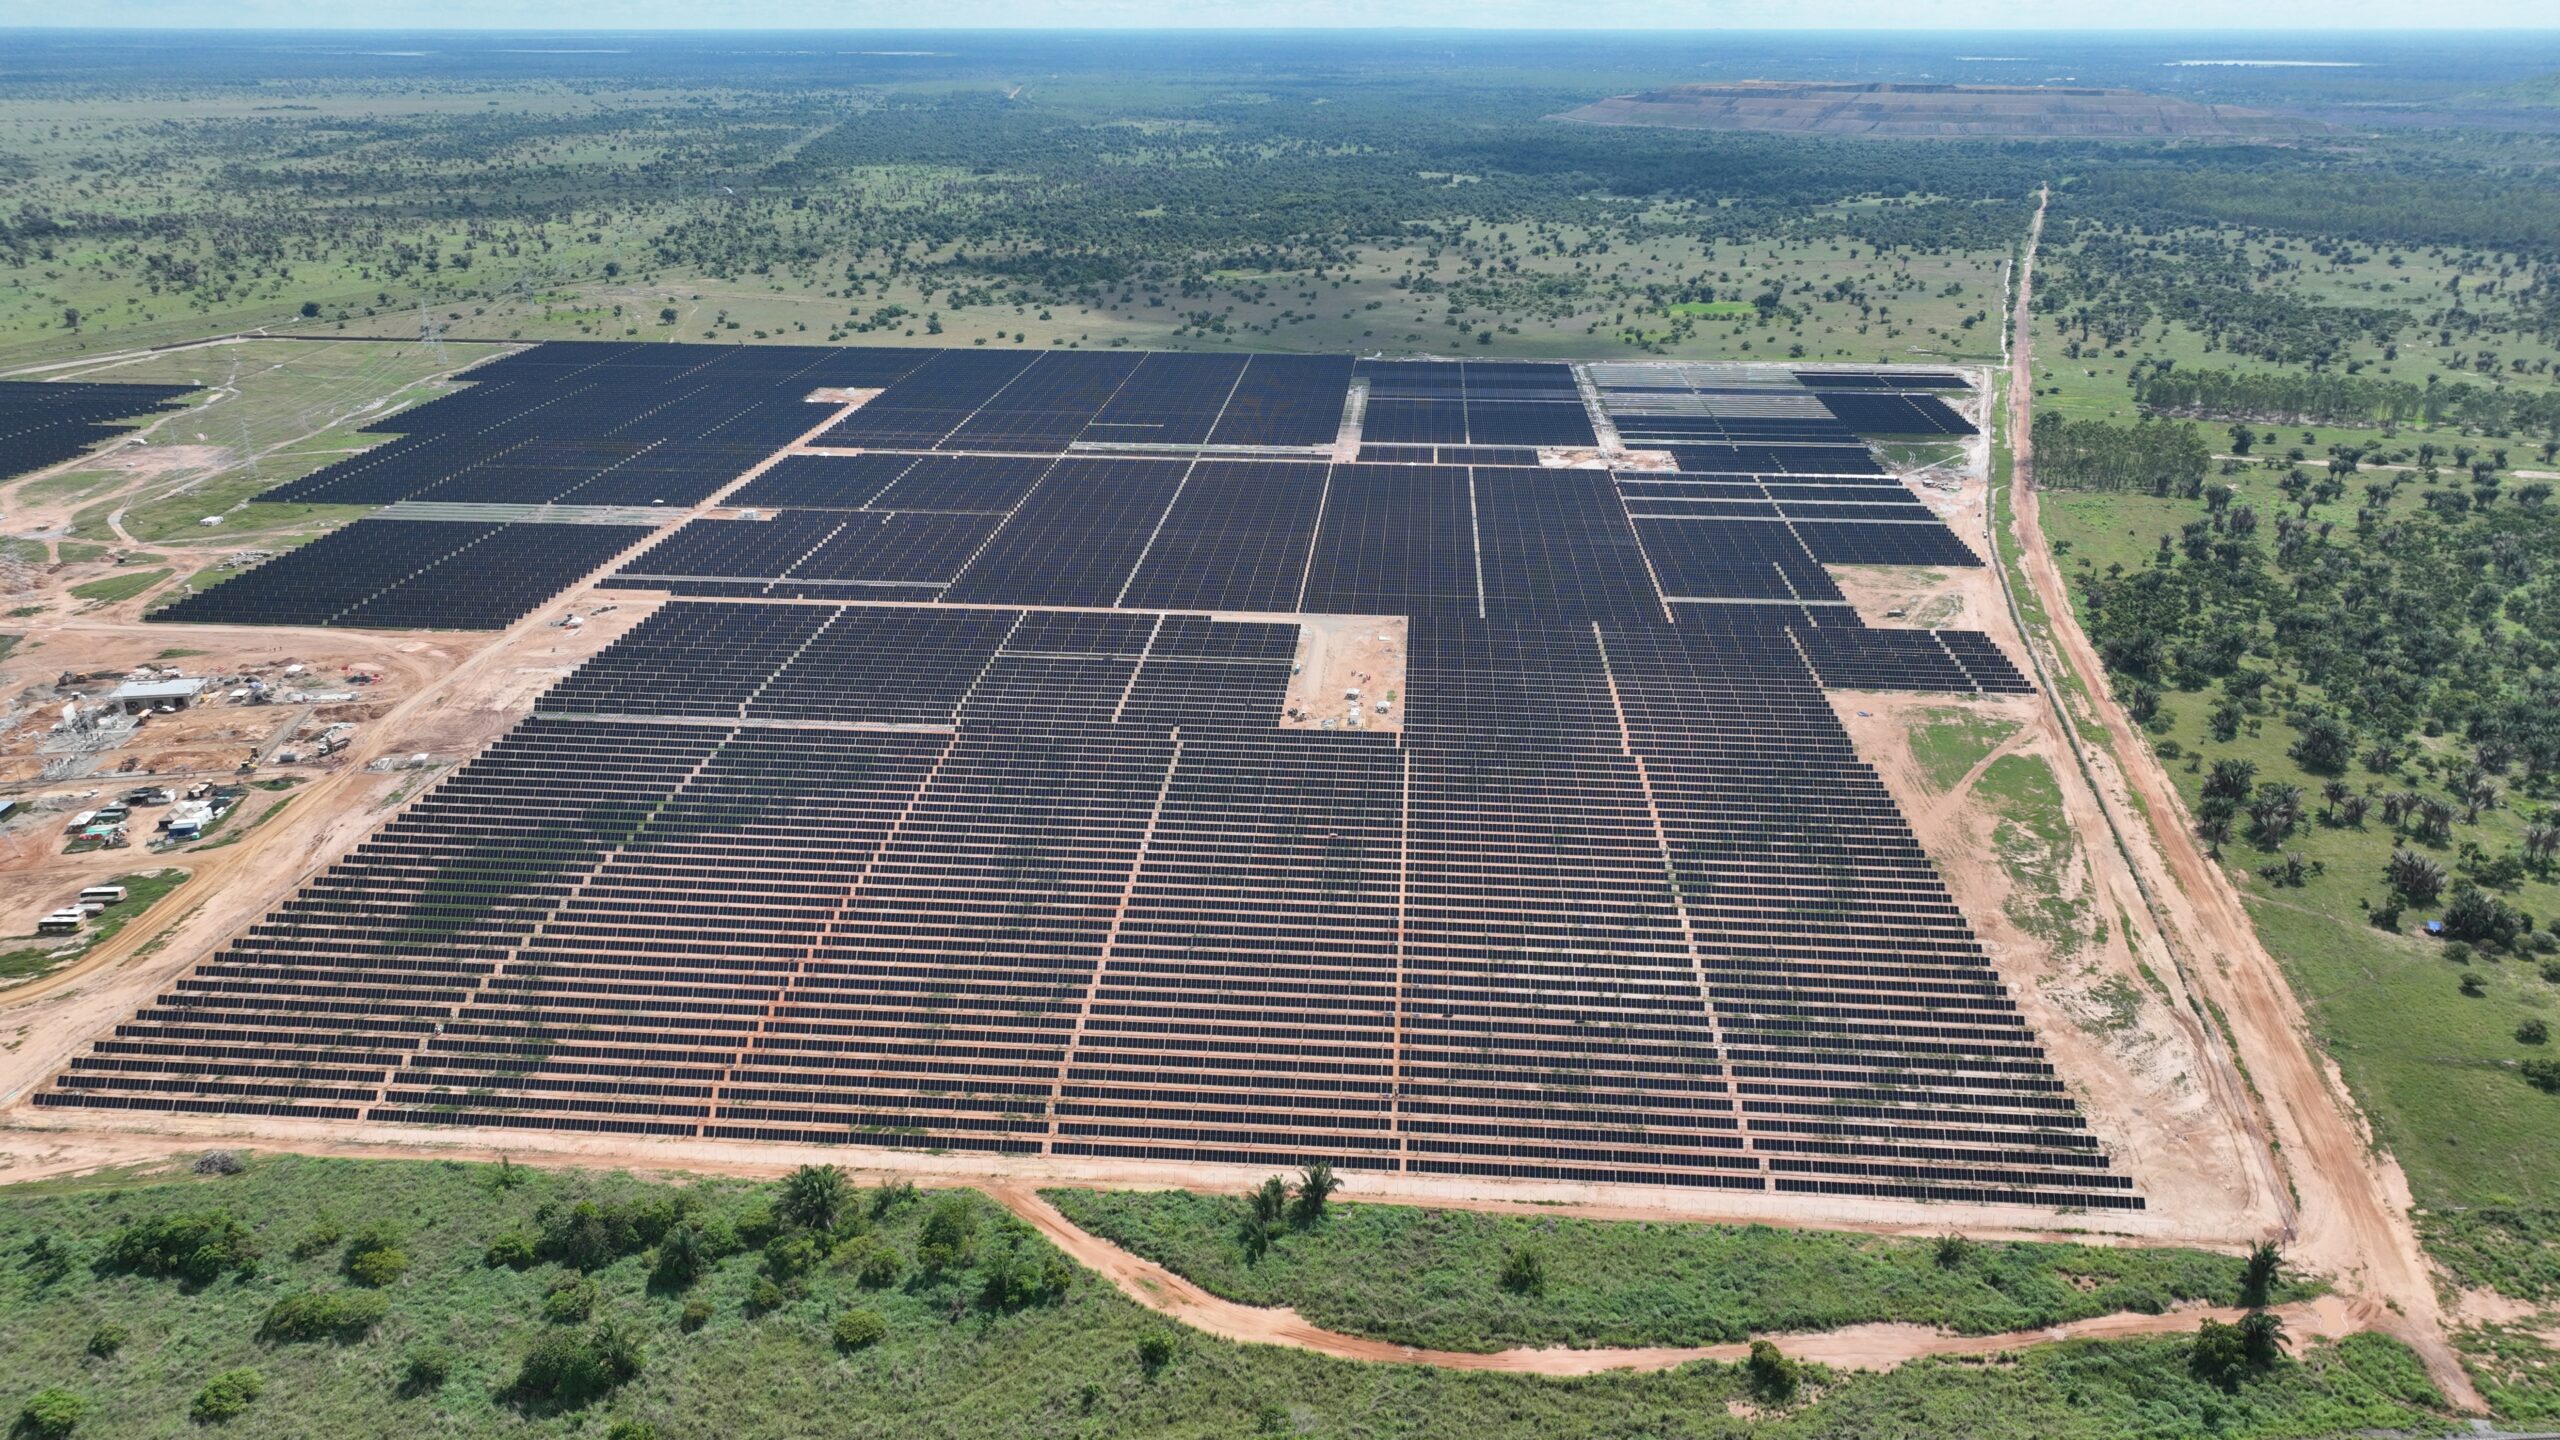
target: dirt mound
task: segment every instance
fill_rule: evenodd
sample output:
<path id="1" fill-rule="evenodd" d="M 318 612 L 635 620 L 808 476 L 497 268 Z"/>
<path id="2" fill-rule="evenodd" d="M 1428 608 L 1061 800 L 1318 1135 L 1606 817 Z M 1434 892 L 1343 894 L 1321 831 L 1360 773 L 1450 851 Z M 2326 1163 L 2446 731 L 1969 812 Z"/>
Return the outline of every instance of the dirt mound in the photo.
<path id="1" fill-rule="evenodd" d="M 2209 105 L 2122 89 L 1749 81 L 1732 84 L 1687 84 L 1611 97 L 1553 117 L 1582 123 L 1900 138 L 2077 138 L 2272 137 L 2319 133 L 2329 127 L 2305 118 L 2229 106 Z"/>

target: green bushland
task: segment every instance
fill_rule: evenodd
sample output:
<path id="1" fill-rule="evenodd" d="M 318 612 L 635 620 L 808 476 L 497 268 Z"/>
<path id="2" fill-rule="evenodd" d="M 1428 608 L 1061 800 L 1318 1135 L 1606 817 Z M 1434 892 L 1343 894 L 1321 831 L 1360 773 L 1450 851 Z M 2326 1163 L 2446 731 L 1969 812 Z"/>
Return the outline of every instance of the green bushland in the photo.
<path id="1" fill-rule="evenodd" d="M 2381 1138 L 2407 1171 L 2439 1256 L 2462 1281 L 2550 1293 L 2511 1244 L 2466 1238 L 2464 1216 L 2489 1213 L 2539 1236 L 2560 1223 L 2560 1098 L 2530 1084 L 2560 1002 L 2551 920 L 2560 917 L 2560 879 L 2549 848 L 2560 817 L 2560 691 L 2550 639 L 2560 598 L 2547 557 L 2560 553 L 2560 507 L 2509 468 L 2533 464 L 2540 446 L 2491 436 L 2430 438 L 2247 424 L 2249 459 L 2220 461 L 2195 492 L 2051 491 L 2043 499 L 2046 528 L 2110 674 L 2111 689 L 2161 759 L 2205 845 L 2217 851 Z M 2430 918 L 2468 932 L 2457 946 L 2424 935 Z"/>
<path id="2" fill-rule="evenodd" d="M 1759 1334 L 1823 1330 L 1876 1321 L 1904 1321 L 1984 1335 L 2127 1310 L 2157 1313 L 2183 1301 L 2239 1302 L 2243 1260 L 2200 1251 L 2030 1243 L 1916 1240 L 1762 1226 L 1621 1222 L 1337 1202 L 1318 1225 L 1277 1227 L 1257 1262 L 1240 1240 L 1251 1209 L 1247 1199 L 1174 1192 L 1055 1190 L 1043 1193 L 1077 1224 L 1233 1300 L 1292 1308 L 1327 1328 L 1429 1348 L 1482 1351 L 1517 1345 L 1627 1346 L 1724 1344 Z M 1536 1255 L 1539 1284 L 1505 1284 L 1506 1271 L 1522 1252 Z M 2277 1292 L 2278 1301 L 2316 1293 L 2318 1287 L 2294 1280 Z"/>
<path id="3" fill-rule="evenodd" d="M 839 1187 L 822 1241 L 784 1186 L 704 1179 L 687 1183 L 445 1162 L 367 1162 L 259 1156 L 234 1175 L 112 1173 L 0 1188 L 0 1351 L 11 1357 L 0 1413 L 77 1410 L 77 1435 L 173 1437 L 198 1433 L 191 1411 L 235 1437 L 592 1436 L 615 1433 L 732 1440 L 823 1434 L 949 1440 L 1099 1434 L 1193 1440 L 1261 1433 L 1502 1437 L 1995 1437 L 2106 1440 L 2132 1435 L 2311 1436 L 2365 1428 L 2439 1429 L 2449 1423 L 2411 1353 L 2380 1336 L 2359 1336 L 2217 1385 L 2192 1375 L 2185 1338 L 2043 1347 L 1994 1362 L 1927 1361 L 1875 1376 L 1796 1366 L 1797 1399 L 1773 1402 L 1746 1366 L 1698 1363 L 1667 1373 L 1558 1380 L 1343 1362 L 1280 1347 L 1231 1345 L 1170 1324 L 1082 1272 L 981 1196 Z M 97 1266 L 121 1233 L 163 1240 L 214 1215 L 237 1222 L 255 1255 L 229 1254 L 210 1284 Z M 278 1303 L 302 1294 L 379 1296 L 385 1311 L 360 1338 L 296 1341 L 258 1335 Z M 413 1265 L 381 1290 L 344 1288 L 345 1238 L 394 1222 Z M 868 1289 L 840 1254 L 921 1253 L 936 1216 L 944 1268 L 910 1265 L 898 1282 Z M 585 1322 L 543 1319 L 542 1300 L 566 1273 L 594 1282 L 595 1314 Z M 669 1248 L 690 1248 L 702 1266 L 688 1281 L 665 1273 Z M 525 1268 L 489 1263 L 494 1243 L 524 1237 Z M 1063 1289 L 1021 1293 L 1060 1267 Z M 1551 1285 L 1572 1280 L 1551 1247 Z"/>

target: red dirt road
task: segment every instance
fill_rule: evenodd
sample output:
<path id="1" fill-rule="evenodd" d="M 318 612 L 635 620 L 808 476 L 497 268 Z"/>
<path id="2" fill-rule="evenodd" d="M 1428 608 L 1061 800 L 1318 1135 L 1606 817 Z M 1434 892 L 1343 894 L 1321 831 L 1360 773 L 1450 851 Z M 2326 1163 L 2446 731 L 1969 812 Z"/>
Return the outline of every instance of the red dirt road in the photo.
<path id="1" fill-rule="evenodd" d="M 2090 747 L 2072 735 L 2105 800 L 2120 788 L 2136 795 L 2154 822 L 2118 813 L 2119 828 L 2154 841 L 2137 857 L 2187 903 L 2163 908 L 2190 928 L 2179 948 L 2198 971 L 2187 978 L 2220 1008 L 2271 1128 L 2299 1201 L 2289 1251 L 2298 1264 L 2340 1277 L 2343 1287 L 2373 1302 L 2371 1324 L 2414 1348 L 2440 1390 L 2464 1410 L 2487 1409 L 2449 1342 L 2432 1271 L 2414 1232 L 2407 1181 L 2396 1162 L 2370 1145 L 2368 1127 L 2336 1071 L 2318 1051 L 2298 1002 L 2226 876 L 2197 848 L 2178 793 L 2120 707 L 2104 700 L 2089 707 L 2107 732 L 2108 748 Z M 2058 658 L 2103 697 L 2105 668 L 2078 622 L 2040 522 L 2032 452 L 2032 279 L 2046 206 L 2041 198 L 2020 263 L 2013 325 L 2008 426 L 2015 459 L 2009 497 L 2023 568 L 2045 610 Z"/>

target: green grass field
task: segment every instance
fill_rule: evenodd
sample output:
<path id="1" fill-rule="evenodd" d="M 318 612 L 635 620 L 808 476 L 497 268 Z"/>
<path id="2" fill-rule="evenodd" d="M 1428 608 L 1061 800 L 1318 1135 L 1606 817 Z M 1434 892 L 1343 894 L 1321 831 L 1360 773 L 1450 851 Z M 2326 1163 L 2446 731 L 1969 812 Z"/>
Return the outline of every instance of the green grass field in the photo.
<path id="1" fill-rule="evenodd" d="M 100 604 L 114 603 L 133 598 L 151 589 L 167 579 L 173 572 L 165 567 L 121 573 L 71 586 L 69 592 L 75 598 Z"/>
<path id="2" fill-rule="evenodd" d="M 2228 1393 L 2187 1375 L 2184 1340 L 2063 1344 L 1996 1361 L 1920 1362 L 1883 1375 L 1822 1374 L 1791 1404 L 1755 1395 L 1740 1367 L 1701 1362 L 1668 1373 L 1561 1380 L 1331 1361 L 1296 1350 L 1232 1345 L 1174 1327 L 1071 1266 L 1063 1294 L 1027 1300 L 990 1295 L 989 1279 L 1015 1254 L 1037 1267 L 1048 1247 L 984 1200 L 960 1191 L 938 1233 L 975 1232 L 938 1276 L 918 1268 L 934 1195 L 880 1205 L 881 1192 L 856 1193 L 832 1249 L 797 1240 L 721 1260 L 687 1286 L 652 1285 L 653 1254 L 619 1239 L 613 1221 L 689 1195 L 707 1230 L 758 1235 L 774 1191 L 733 1182 L 649 1183 L 619 1175 L 537 1173 L 458 1163 L 328 1161 L 270 1157 L 229 1176 L 111 1174 L 0 1188 L 0 1345 L 12 1357 L 0 1404 L 13 1417 L 41 1391 L 60 1388 L 88 1405 L 79 1436 L 152 1437 L 207 1433 L 187 1412 L 215 1375 L 256 1371 L 257 1397 L 217 1432 L 239 1437 L 588 1436 L 634 1421 L 662 1440 L 762 1437 L 1226 1437 L 1247 1435 L 1573 1437 L 1857 1437 L 1924 1434 L 2079 1440 L 2144 1435 L 2304 1436 L 2445 1424 L 2411 1354 L 2378 1336 L 2319 1346 Z M 530 1352 L 605 1324 L 637 1349 L 637 1373 L 581 1406 L 526 1398 L 517 1385 Z M 183 1216 L 234 1221 L 256 1257 L 201 1282 L 134 1271 L 116 1237 Z M 348 1273 L 383 1244 L 407 1262 L 380 1290 L 380 1313 L 331 1339 L 287 1340 L 275 1332 L 277 1303 L 300 1293 L 343 1298 L 366 1288 Z M 521 1269 L 489 1264 L 492 1243 L 542 1233 L 545 1206 L 594 1262 L 585 1272 L 538 1260 Z M 877 1342 L 849 1350 L 833 1342 L 839 1317 L 859 1309 L 879 1318 Z M 886 1251 L 902 1262 L 887 1284 L 865 1284 L 862 1259 Z M 1140 1341 L 1169 1341 L 1151 1362 Z"/>
<path id="3" fill-rule="evenodd" d="M 1483 1350 L 1515 1346 L 1701 1345 L 1889 1320 L 1939 1326 L 1969 1334 L 2000 1333 L 2124 1310 L 2159 1312 L 2181 1302 L 2238 1303 L 2241 1260 L 2200 1251 L 2018 1243 L 1952 1244 L 1768 1227 L 1615 1222 L 1345 1203 L 1318 1229 L 1285 1232 L 1255 1261 L 1238 1239 L 1248 1209 L 1240 1198 L 1183 1193 L 1056 1190 L 1043 1193 L 1077 1224 L 1227 1297 L 1258 1305 L 1287 1305 L 1328 1328 L 1429 1348 Z M 1523 1251 L 1539 1256 L 1545 1279 L 1535 1292 L 1504 1284 L 1505 1263 Z M 2315 1293 L 2289 1284 L 2277 1300 Z"/>

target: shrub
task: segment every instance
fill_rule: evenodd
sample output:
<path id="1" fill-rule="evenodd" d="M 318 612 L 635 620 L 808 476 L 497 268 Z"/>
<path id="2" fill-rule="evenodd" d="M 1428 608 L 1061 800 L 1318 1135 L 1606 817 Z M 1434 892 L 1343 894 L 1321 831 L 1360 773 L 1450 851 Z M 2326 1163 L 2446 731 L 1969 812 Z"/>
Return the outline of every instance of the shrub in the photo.
<path id="1" fill-rule="evenodd" d="M 18 1425 L 19 1430 L 40 1440 L 57 1440 L 70 1435 L 91 1408 L 85 1399 L 61 1387 L 49 1387 L 33 1395 L 21 1410 Z"/>
<path id="2" fill-rule="evenodd" d="M 878 1313 L 867 1309 L 855 1309 L 841 1312 L 832 1324 L 832 1340 L 839 1350 L 849 1352 L 861 1350 L 879 1342 L 887 1333 L 885 1321 Z"/>
<path id="3" fill-rule="evenodd" d="M 485 1253 L 485 1262 L 490 1268 L 528 1269 L 538 1261 L 538 1240 L 534 1235 L 520 1231 L 509 1231 L 492 1240 Z"/>
<path id="4" fill-rule="evenodd" d="M 565 1205 L 549 1202 L 537 1210 L 535 1218 L 541 1233 L 536 1250 L 540 1258 L 589 1271 L 656 1246 L 690 1212 L 689 1196 L 653 1196 L 631 1201 L 609 1202 L 581 1200 Z"/>
<path id="5" fill-rule="evenodd" d="M 1753 1391 L 1764 1400 L 1783 1403 L 1794 1398 L 1801 1386 L 1801 1372 L 1797 1362 L 1786 1356 L 1774 1343 L 1764 1340 L 1751 1341 L 1745 1369 Z"/>
<path id="6" fill-rule="evenodd" d="M 258 1332 L 260 1339 L 273 1342 L 307 1342 L 333 1338 L 343 1343 L 361 1339 L 388 1312 L 385 1297 L 370 1291 L 343 1291 L 339 1292 L 303 1292 L 284 1297 L 271 1306 Z"/>
<path id="7" fill-rule="evenodd" d="M 2461 977 L 2458 988 L 2465 997 L 2477 998 L 2485 995 L 2487 990 L 2486 978 L 2478 972 L 2468 972 Z"/>
<path id="8" fill-rule="evenodd" d="M 1546 1271 L 1542 1254 L 1533 1246 L 1523 1246 L 1510 1252 L 1504 1260 L 1499 1278 L 1502 1288 L 1515 1294 L 1530 1296 L 1543 1295 L 1546 1283 Z"/>
<path id="9" fill-rule="evenodd" d="M 91 1357 L 105 1359 L 114 1357 L 130 1339 L 130 1332 L 125 1326 L 112 1323 L 103 1323 L 93 1330 L 86 1344 L 86 1351 Z"/>
<path id="10" fill-rule="evenodd" d="M 344 1238 L 343 1228 L 334 1221 L 323 1220 L 299 1236 L 289 1248 L 289 1253 L 295 1260 L 310 1260 L 337 1246 Z"/>
<path id="11" fill-rule="evenodd" d="M 424 1345 L 411 1350 L 405 1357 L 402 1385 L 405 1390 L 417 1394 L 431 1393 L 442 1388 L 455 1369 L 455 1358 L 450 1350 L 440 1345 Z"/>
<path id="12" fill-rule="evenodd" d="M 537 1339 L 521 1364 L 515 1388 L 521 1398 L 552 1401 L 572 1408 L 602 1397 L 637 1375 L 642 1367 L 643 1355 L 638 1346 L 607 1321 L 583 1332 L 552 1329 Z"/>
<path id="13" fill-rule="evenodd" d="M 1943 1269 L 1958 1269 L 1971 1259 L 1976 1249 L 1975 1243 L 1962 1234 L 1951 1232 L 1940 1236 L 1934 1243 L 1933 1254 L 1936 1264 Z"/>
<path id="14" fill-rule="evenodd" d="M 747 1309 L 751 1315 L 763 1315 L 779 1309 L 789 1302 L 790 1296 L 769 1276 L 760 1275 L 755 1281 L 749 1295 Z"/>
<path id="15" fill-rule="evenodd" d="M 1139 1338 L 1135 1347 L 1143 1370 L 1151 1377 L 1162 1369 L 1174 1358 L 1175 1346 L 1172 1336 L 1160 1330 L 1150 1330 Z"/>
<path id="16" fill-rule="evenodd" d="M 2521 1062 L 2520 1071 L 2527 1082 L 2547 1092 L 2560 1094 L 2560 1060 L 2534 1058 Z"/>
<path id="17" fill-rule="evenodd" d="M 391 1284 L 404 1275 L 411 1261 L 401 1245 L 402 1238 L 396 1226 L 386 1222 L 375 1222 L 358 1230 L 347 1242 L 344 1263 L 345 1274 L 360 1284 L 377 1288 Z"/>
<path id="18" fill-rule="evenodd" d="M 2546 960 L 2539 965 L 2539 974 L 2546 983 L 2560 984 L 2560 960 Z"/>
<path id="19" fill-rule="evenodd" d="M 2547 1043 L 2549 1036 L 2549 1028 L 2547 1022 L 2540 1018 L 2528 1018 L 2519 1024 L 2515 1031 L 2515 1037 L 2518 1042 L 2532 1045 L 2541 1045 Z"/>
<path id="20" fill-rule="evenodd" d="M 542 1318 L 553 1323 L 578 1323 L 588 1319 L 599 1295 L 594 1281 L 576 1272 L 566 1272 L 555 1278 L 547 1289 L 541 1305 Z"/>
<path id="21" fill-rule="evenodd" d="M 192 1284 L 208 1284 L 227 1270 L 245 1276 L 254 1273 L 258 1252 L 254 1235 L 225 1211 L 215 1211 L 169 1216 L 125 1226 L 111 1236 L 96 1266 L 103 1272 L 179 1277 Z"/>
<path id="22" fill-rule="evenodd" d="M 227 1176 L 239 1174 L 246 1168 L 245 1160 L 236 1152 L 227 1150 L 215 1150 L 206 1152 L 198 1157 L 192 1166 L 194 1173 L 204 1176 Z"/>
<path id="23" fill-rule="evenodd" d="M 875 1236 L 863 1236 L 838 1248 L 830 1260 L 834 1267 L 853 1274 L 859 1287 L 867 1289 L 883 1289 L 896 1283 L 903 1269 L 903 1260 L 895 1249 Z"/>
<path id="24" fill-rule="evenodd" d="M 699 1330 L 710 1321 L 714 1312 L 710 1301 L 696 1296 L 686 1302 L 680 1314 L 679 1324 L 682 1331 L 689 1334 Z"/>
<path id="25" fill-rule="evenodd" d="M 615 1422 L 605 1433 L 604 1440 L 658 1440 L 658 1433 L 653 1425 L 643 1421 L 625 1419 Z"/>
<path id="26" fill-rule="evenodd" d="M 974 1252 L 979 1223 L 976 1207 L 967 1197 L 954 1194 L 941 1197 L 935 1201 L 921 1229 L 917 1257 L 920 1266 L 930 1275 L 967 1266 Z"/>
<path id="27" fill-rule="evenodd" d="M 190 1418 L 199 1423 L 221 1423 L 244 1413 L 265 1388 L 264 1376 L 254 1369 L 234 1369 L 213 1376 L 193 1399 L 189 1409 Z"/>
<path id="28" fill-rule="evenodd" d="M 1015 1236 L 987 1262 L 981 1282 L 980 1303 L 984 1309 L 1003 1313 L 1061 1297 L 1072 1282 L 1075 1267 L 1064 1256 L 1036 1244 L 1023 1244 L 1023 1237 Z"/>
<path id="29" fill-rule="evenodd" d="M 776 1237 L 764 1247 L 764 1268 L 777 1282 L 788 1286 L 816 1269 L 827 1257 L 827 1247 L 817 1235 L 807 1232 L 791 1232 Z"/>

